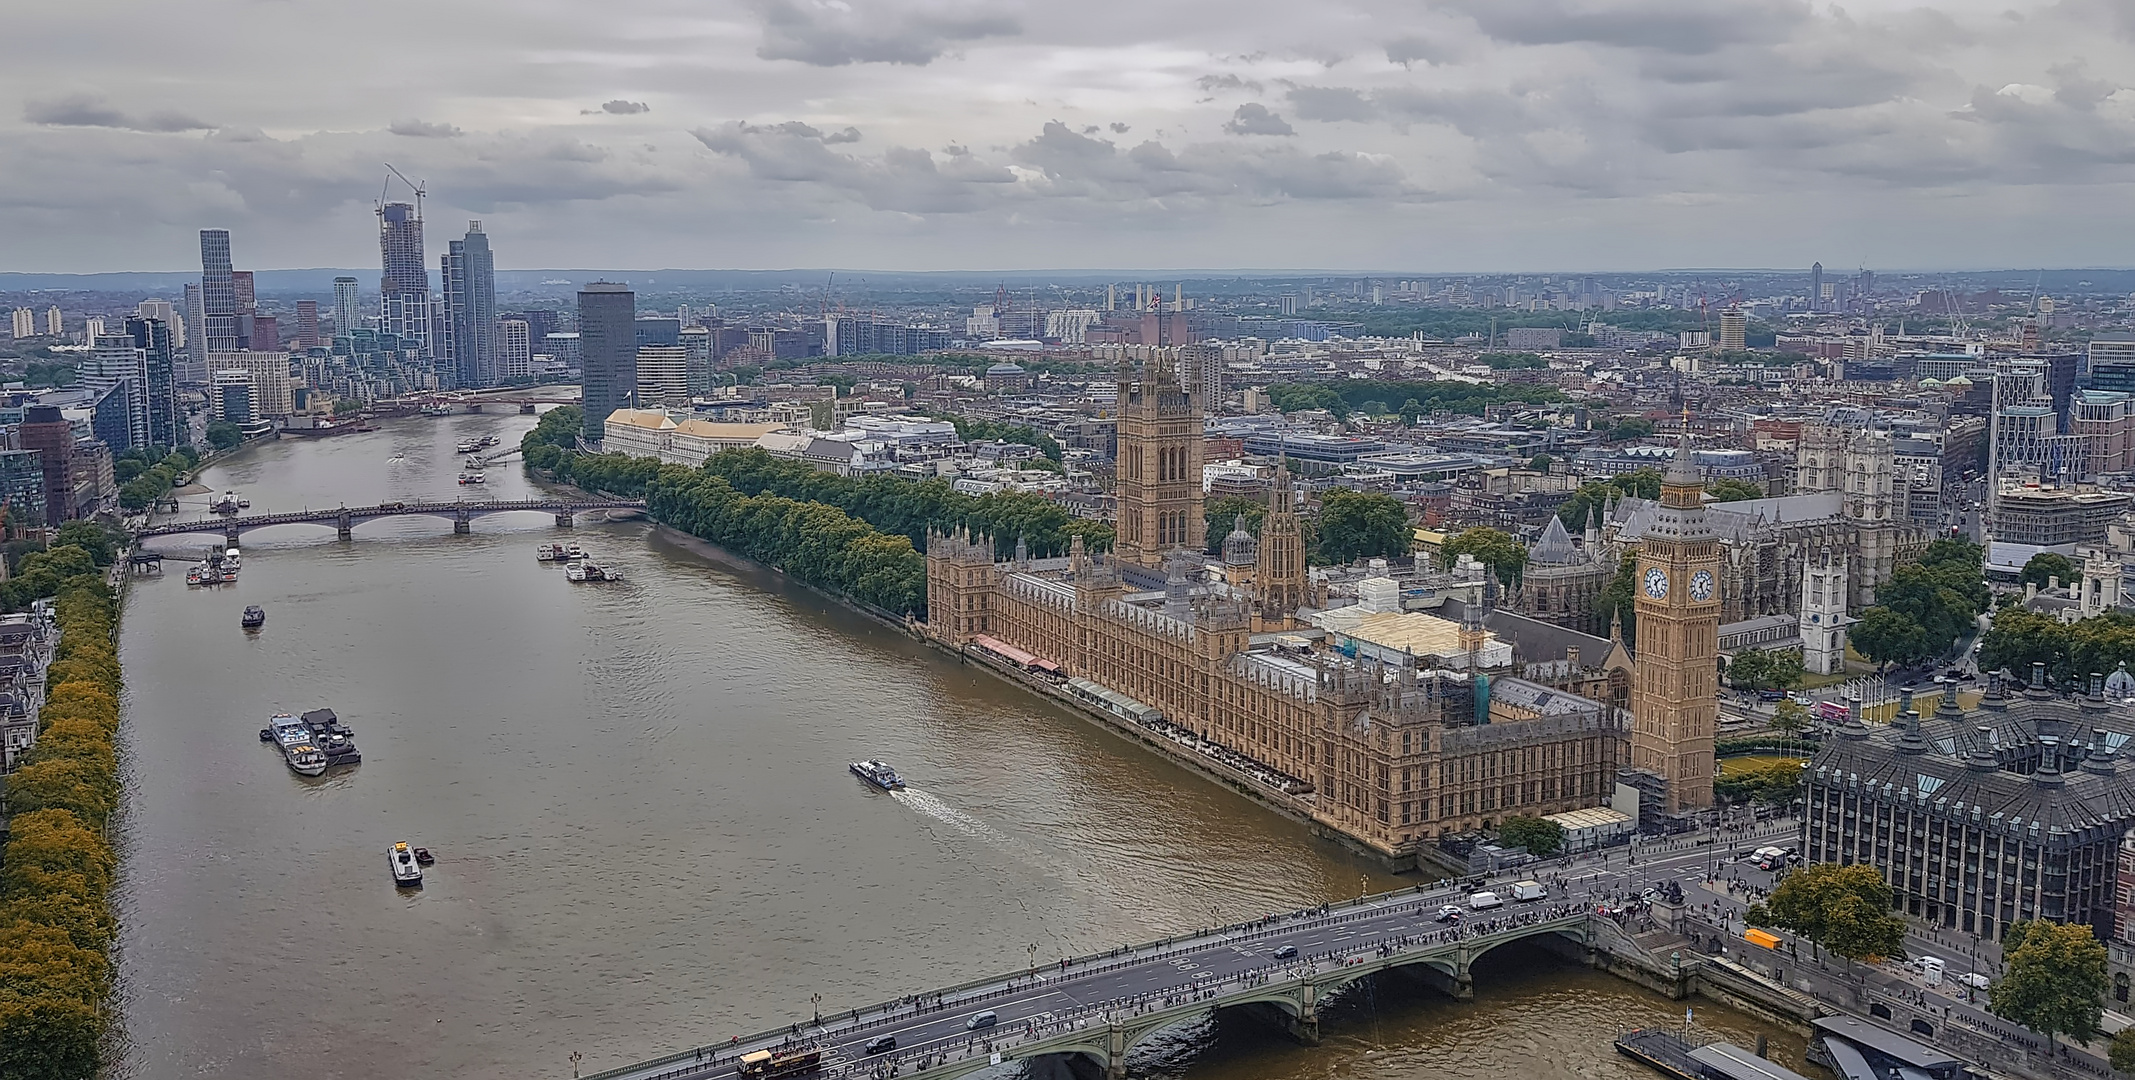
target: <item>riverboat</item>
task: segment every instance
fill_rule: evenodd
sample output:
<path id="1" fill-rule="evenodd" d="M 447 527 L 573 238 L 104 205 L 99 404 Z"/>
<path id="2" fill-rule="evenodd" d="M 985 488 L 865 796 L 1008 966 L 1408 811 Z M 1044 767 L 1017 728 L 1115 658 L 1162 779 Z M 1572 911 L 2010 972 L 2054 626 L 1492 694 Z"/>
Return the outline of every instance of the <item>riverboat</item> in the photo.
<path id="1" fill-rule="evenodd" d="M 456 445 L 456 452 L 463 455 L 477 453 L 482 447 L 478 440 L 467 439 L 459 441 Z"/>
<path id="2" fill-rule="evenodd" d="M 419 411 L 421 415 L 431 417 L 444 417 L 452 415 L 452 411 L 449 406 L 441 404 L 433 404 L 421 407 Z"/>
<path id="3" fill-rule="evenodd" d="M 419 866 L 427 867 L 434 864 L 435 858 L 426 847 L 413 847 L 413 853 Z"/>
<path id="4" fill-rule="evenodd" d="M 878 761 L 872 760 L 852 763 L 848 766 L 852 773 L 872 785 L 886 791 L 899 791 L 905 788 L 905 783 L 891 767 Z"/>
<path id="5" fill-rule="evenodd" d="M 592 582 L 621 582 L 624 576 L 618 571 L 608 569 L 589 559 L 582 559 L 576 565 L 584 576 L 580 580 Z"/>
<path id="6" fill-rule="evenodd" d="M 263 737 L 274 742 L 281 750 L 290 769 L 302 775 L 314 777 L 322 774 L 328 766 L 328 760 L 324 752 L 316 747 L 311 727 L 291 714 L 279 713 L 270 718 L 269 727 L 262 732 Z"/>
<path id="7" fill-rule="evenodd" d="M 261 628 L 266 620 L 266 614 L 263 608 L 257 605 L 253 605 L 245 608 L 241 618 L 241 625 L 243 629 L 252 630 Z"/>
<path id="8" fill-rule="evenodd" d="M 566 563 L 565 572 L 567 580 L 573 582 L 584 582 L 589 580 L 584 563 L 577 561 Z"/>
<path id="9" fill-rule="evenodd" d="M 397 887 L 419 887 L 422 883 L 423 872 L 410 845 L 405 840 L 396 843 L 389 850 L 389 861 L 394 881 Z"/>
<path id="10" fill-rule="evenodd" d="M 305 712 L 300 719 L 312 732 L 313 743 L 326 757 L 329 767 L 358 764 L 363 760 L 353 739 L 353 731 L 342 724 L 332 709 L 323 708 Z"/>
<path id="11" fill-rule="evenodd" d="M 487 483 L 484 475 L 479 472 L 464 472 L 459 475 L 458 480 L 459 485 L 481 485 Z"/>
<path id="12" fill-rule="evenodd" d="M 234 516 L 249 504 L 249 500 L 240 500 L 234 491 L 229 491 L 211 503 L 210 510 L 214 514 L 226 516 Z"/>

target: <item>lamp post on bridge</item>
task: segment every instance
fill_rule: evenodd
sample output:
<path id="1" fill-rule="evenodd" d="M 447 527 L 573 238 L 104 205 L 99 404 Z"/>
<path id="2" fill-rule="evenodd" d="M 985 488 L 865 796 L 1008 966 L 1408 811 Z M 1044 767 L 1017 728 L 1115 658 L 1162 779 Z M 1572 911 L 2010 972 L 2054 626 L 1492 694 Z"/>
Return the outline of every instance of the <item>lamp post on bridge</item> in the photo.
<path id="1" fill-rule="evenodd" d="M 1035 964 L 1035 955 L 1039 946 L 1035 943 L 1030 943 L 1026 946 L 1030 961 L 1030 973 L 1034 978 L 1036 973 Z"/>
<path id="2" fill-rule="evenodd" d="M 819 1027 L 821 1024 L 820 1004 L 822 997 L 820 993 L 815 993 L 811 995 L 811 1002 L 814 1007 L 814 1024 Z"/>

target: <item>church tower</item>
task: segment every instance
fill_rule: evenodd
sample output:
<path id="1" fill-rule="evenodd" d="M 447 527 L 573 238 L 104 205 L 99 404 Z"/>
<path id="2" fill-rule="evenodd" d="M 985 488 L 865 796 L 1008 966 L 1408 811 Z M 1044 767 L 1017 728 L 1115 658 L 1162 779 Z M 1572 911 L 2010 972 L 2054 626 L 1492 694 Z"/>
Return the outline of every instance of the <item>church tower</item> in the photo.
<path id="1" fill-rule="evenodd" d="M 1633 701 L 1632 766 L 1663 778 L 1667 788 L 1666 810 L 1673 812 L 1709 806 L 1713 800 L 1714 734 L 1717 710 L 1718 629 L 1721 606 L 1719 591 L 1720 545 L 1705 521 L 1702 480 L 1686 436 L 1663 480 L 1660 507 L 1639 550 L 1636 605 L 1637 639 Z"/>
<path id="2" fill-rule="evenodd" d="M 1198 388 L 1182 385 L 1169 349 L 1152 349 L 1138 372 L 1122 364 L 1118 377 L 1116 458 L 1118 515 L 1114 548 L 1121 559 L 1149 568 L 1161 568 L 1164 554 L 1178 548 L 1202 553 L 1206 543 L 1203 493 L 1204 419 Z"/>
<path id="3" fill-rule="evenodd" d="M 1800 622 L 1804 667 L 1809 672 L 1822 675 L 1844 672 L 1848 592 L 1846 561 L 1843 557 L 1835 559 L 1826 547 L 1812 557 L 1804 568 Z"/>
<path id="4" fill-rule="evenodd" d="M 1291 476 L 1286 464 L 1278 464 L 1259 538 L 1254 583 L 1258 606 L 1255 623 L 1257 633 L 1291 628 L 1298 608 L 1305 604 L 1306 564 L 1302 533 Z"/>

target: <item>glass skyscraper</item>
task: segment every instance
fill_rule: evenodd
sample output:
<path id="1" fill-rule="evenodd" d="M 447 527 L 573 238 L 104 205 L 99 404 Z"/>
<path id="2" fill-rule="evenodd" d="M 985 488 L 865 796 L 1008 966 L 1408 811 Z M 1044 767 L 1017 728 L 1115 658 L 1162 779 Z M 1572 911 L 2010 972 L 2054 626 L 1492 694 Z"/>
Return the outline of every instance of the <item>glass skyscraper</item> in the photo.
<path id="1" fill-rule="evenodd" d="M 450 340 L 437 350 L 440 359 L 449 359 L 461 387 L 483 387 L 495 385 L 499 379 L 493 253 L 479 221 L 471 221 L 464 239 L 450 241 L 447 253 L 441 258 L 446 324 Z"/>
<path id="2" fill-rule="evenodd" d="M 635 296 L 628 285 L 594 281 L 578 292 L 579 338 L 583 371 L 583 440 L 597 444 L 605 435 L 605 420 L 615 409 L 634 406 L 637 379 L 636 360 Z"/>

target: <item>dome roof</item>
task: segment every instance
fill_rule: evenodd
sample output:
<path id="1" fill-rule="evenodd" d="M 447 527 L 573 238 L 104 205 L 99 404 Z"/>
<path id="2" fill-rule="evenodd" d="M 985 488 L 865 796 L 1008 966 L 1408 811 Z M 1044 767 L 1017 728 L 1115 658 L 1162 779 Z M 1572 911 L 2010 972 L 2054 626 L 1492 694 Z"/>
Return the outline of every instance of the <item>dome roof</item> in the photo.
<path id="1" fill-rule="evenodd" d="M 990 376 L 1008 376 L 1025 374 L 1025 369 L 1019 365 L 1008 362 L 1001 362 L 990 366 L 985 373 Z"/>
<path id="2" fill-rule="evenodd" d="M 1223 542 L 1222 549 L 1225 562 L 1230 565 L 1253 565 L 1257 560 L 1258 544 L 1256 538 L 1238 523 Z"/>
<path id="3" fill-rule="evenodd" d="M 1942 384 L 1946 387 L 1970 387 L 1974 383 L 1967 377 L 1960 374 Z"/>
<path id="4" fill-rule="evenodd" d="M 1931 377 L 1920 380 L 1919 385 L 1924 389 L 1941 389 L 1945 384 L 1940 380 Z"/>
<path id="5" fill-rule="evenodd" d="M 2135 676 L 2129 673 L 2126 662 L 2122 660 L 2113 673 L 2106 678 L 2104 688 L 2105 694 L 2110 697 L 2123 699 L 2135 698 Z"/>

